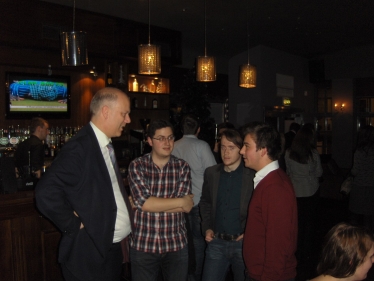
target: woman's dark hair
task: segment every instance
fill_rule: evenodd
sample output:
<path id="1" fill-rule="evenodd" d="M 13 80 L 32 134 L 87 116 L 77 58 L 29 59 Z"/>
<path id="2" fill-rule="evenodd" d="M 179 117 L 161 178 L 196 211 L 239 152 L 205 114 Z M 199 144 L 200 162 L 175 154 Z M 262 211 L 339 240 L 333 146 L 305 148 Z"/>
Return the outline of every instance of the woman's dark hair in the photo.
<path id="1" fill-rule="evenodd" d="M 289 149 L 289 155 L 290 159 L 302 164 L 307 164 L 309 160 L 309 159 L 313 159 L 313 151 L 316 147 L 315 146 L 315 131 L 309 126 L 303 126 L 297 133 Z"/>
<path id="2" fill-rule="evenodd" d="M 354 226 L 344 223 L 339 223 L 329 231 L 325 238 L 325 243 L 321 255 L 321 259 L 317 267 L 317 273 L 321 275 L 329 275 L 336 278 L 343 278 L 351 276 L 355 273 L 357 267 L 363 263 L 368 253 L 374 244 L 374 239 L 373 235 L 370 231 L 360 227 Z"/>
<path id="3" fill-rule="evenodd" d="M 357 150 L 361 150 L 367 152 L 374 146 L 374 127 L 370 125 L 367 125 L 365 126 L 359 130 L 357 142 Z"/>
<path id="4" fill-rule="evenodd" d="M 243 144 L 243 140 L 241 135 L 237 130 L 233 129 L 225 129 L 221 134 L 221 139 L 224 135 L 225 136 L 227 140 L 231 142 L 240 149 L 241 149 Z"/>

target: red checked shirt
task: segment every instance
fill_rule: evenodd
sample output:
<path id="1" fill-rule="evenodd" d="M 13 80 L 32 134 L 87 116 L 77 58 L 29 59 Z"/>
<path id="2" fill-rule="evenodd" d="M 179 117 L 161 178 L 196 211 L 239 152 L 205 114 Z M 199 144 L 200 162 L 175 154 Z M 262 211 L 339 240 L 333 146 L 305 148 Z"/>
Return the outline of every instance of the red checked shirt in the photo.
<path id="1" fill-rule="evenodd" d="M 153 163 L 150 153 L 136 159 L 130 163 L 128 179 L 133 200 L 136 207 L 134 220 L 135 230 L 132 236 L 131 247 L 140 251 L 154 253 L 163 253 L 177 251 L 183 248 L 187 245 L 187 232 L 185 226 L 184 212 L 169 213 L 165 212 L 145 212 L 141 209 L 145 201 L 152 196 L 162 198 L 180 198 L 191 193 L 191 174 L 189 165 L 183 160 L 171 155 L 168 163 L 161 169 Z"/>

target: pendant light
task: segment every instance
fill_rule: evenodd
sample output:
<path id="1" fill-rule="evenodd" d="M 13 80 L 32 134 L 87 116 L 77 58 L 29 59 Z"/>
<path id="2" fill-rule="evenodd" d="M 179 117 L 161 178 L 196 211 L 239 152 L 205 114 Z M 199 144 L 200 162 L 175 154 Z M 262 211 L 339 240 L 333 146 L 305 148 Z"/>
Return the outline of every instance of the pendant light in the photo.
<path id="1" fill-rule="evenodd" d="M 88 63 L 87 47 L 86 40 L 86 32 L 82 31 L 74 31 L 75 25 L 75 0 L 74 0 L 73 15 L 73 31 L 69 32 L 61 32 L 60 37 L 61 35 L 61 46 L 62 66 L 72 66 L 87 65 Z"/>
<path id="2" fill-rule="evenodd" d="M 156 45 L 150 44 L 150 0 L 148 0 L 148 21 L 149 19 L 148 26 L 148 44 L 142 44 L 138 46 L 138 74 L 145 74 L 149 75 L 156 74 L 161 74 L 161 57 L 160 46 Z"/>
<path id="3" fill-rule="evenodd" d="M 244 64 L 240 66 L 239 75 L 239 86 L 245 88 L 255 88 L 256 86 L 256 81 L 257 71 L 255 66 L 249 64 L 249 12 L 248 14 L 249 7 L 249 0 L 247 3 L 247 56 L 248 56 L 247 60 L 247 64 Z"/>
<path id="4" fill-rule="evenodd" d="M 204 5 L 204 56 L 198 56 L 196 60 L 196 80 L 199 82 L 211 82 L 216 80 L 215 58 L 210 56 L 207 56 L 206 39 L 206 0 L 205 0 Z"/>

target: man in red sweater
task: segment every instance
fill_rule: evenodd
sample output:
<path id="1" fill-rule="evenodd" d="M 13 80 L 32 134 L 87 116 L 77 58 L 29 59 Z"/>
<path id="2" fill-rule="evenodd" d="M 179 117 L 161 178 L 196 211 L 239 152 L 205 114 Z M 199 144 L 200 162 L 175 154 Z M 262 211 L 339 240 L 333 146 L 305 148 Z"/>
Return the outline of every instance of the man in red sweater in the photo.
<path id="1" fill-rule="evenodd" d="M 245 166 L 256 171 L 254 182 L 254 191 L 249 205 L 248 216 L 244 235 L 243 248 L 243 255 L 249 280 L 268 281 L 283 281 L 294 280 L 296 273 L 296 259 L 295 254 L 297 242 L 297 205 L 294 190 L 291 182 L 283 170 L 279 168 L 278 160 L 282 150 L 281 136 L 277 130 L 269 125 L 255 122 L 243 127 L 244 144 L 240 152 L 244 159 Z"/>

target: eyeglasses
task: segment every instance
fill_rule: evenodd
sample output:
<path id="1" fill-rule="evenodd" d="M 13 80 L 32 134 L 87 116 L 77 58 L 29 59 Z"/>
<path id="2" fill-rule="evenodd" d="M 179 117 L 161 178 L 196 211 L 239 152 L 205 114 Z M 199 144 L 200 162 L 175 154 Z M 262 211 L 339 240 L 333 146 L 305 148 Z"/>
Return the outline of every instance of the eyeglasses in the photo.
<path id="1" fill-rule="evenodd" d="M 172 135 L 167 137 L 162 136 L 158 138 L 152 138 L 161 142 L 166 142 L 167 139 L 170 143 L 171 142 L 174 141 L 175 137 L 175 136 Z"/>

